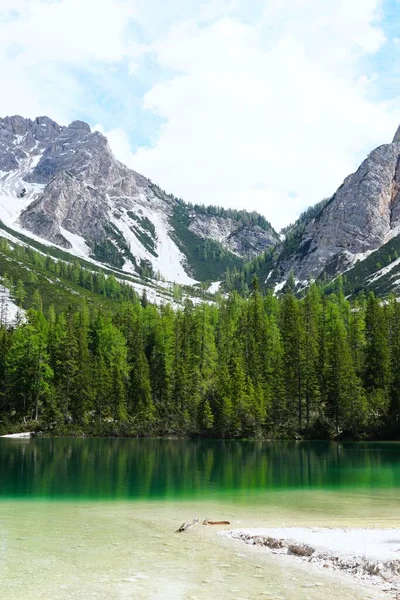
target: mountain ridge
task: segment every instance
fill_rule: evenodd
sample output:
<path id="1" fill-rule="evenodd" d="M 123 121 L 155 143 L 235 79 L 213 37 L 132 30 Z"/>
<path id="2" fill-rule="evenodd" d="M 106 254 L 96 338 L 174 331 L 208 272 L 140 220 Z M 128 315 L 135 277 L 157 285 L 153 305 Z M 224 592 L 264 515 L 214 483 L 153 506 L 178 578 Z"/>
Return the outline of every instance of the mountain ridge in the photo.
<path id="1" fill-rule="evenodd" d="M 128 168 L 115 158 L 105 137 L 99 131 L 92 132 L 88 124 L 75 120 L 67 126 L 60 126 L 48 117 L 38 117 L 34 120 L 15 116 L 0 119 L 0 216 L 7 226 L 16 227 L 84 257 L 90 257 L 119 268 L 128 273 L 163 278 L 185 284 L 193 284 L 199 281 L 220 279 L 228 265 L 239 265 L 243 260 L 276 243 L 278 236 L 269 223 L 263 228 L 254 223 L 250 225 L 246 236 L 241 235 L 237 221 L 229 217 L 209 215 L 163 191 L 144 176 Z M 186 207 L 188 222 L 176 228 L 176 213 L 182 206 Z M 200 225 L 203 220 L 214 222 L 209 229 Z M 205 260 L 210 264 L 208 269 L 200 268 Z M 245 236 L 247 240 L 246 248 L 241 246 Z M 213 251 L 206 253 L 211 243 Z"/>
<path id="2" fill-rule="evenodd" d="M 330 281 L 340 274 L 344 274 L 344 282 L 348 281 L 347 292 L 354 293 L 363 290 L 375 290 L 381 295 L 400 290 L 400 278 L 395 278 L 397 267 L 393 258 L 400 248 L 400 125 L 391 143 L 383 144 L 372 150 L 355 172 L 347 176 L 334 194 L 309 208 L 292 224 L 283 229 L 284 237 L 272 250 L 268 250 L 252 260 L 231 277 L 227 287 L 246 293 L 253 277 L 258 276 L 263 286 L 273 288 L 277 294 L 285 289 L 285 283 L 291 275 L 298 290 L 308 286 L 313 281 Z M 385 273 L 379 273 L 384 267 Z"/>
<path id="3" fill-rule="evenodd" d="M 165 191 L 149 179 L 126 166 L 115 158 L 105 136 L 82 121 L 74 121 L 63 127 L 45 115 L 30 120 L 17 115 L 0 119 L 0 219 L 9 229 L 64 250 L 79 258 L 146 281 L 167 281 L 192 286 L 202 282 L 225 281 L 225 288 L 247 293 L 254 275 L 259 276 L 262 285 L 280 292 L 291 274 L 299 289 L 316 280 L 330 280 L 343 273 L 350 293 L 364 289 L 378 289 L 387 294 L 398 286 L 396 257 L 400 248 L 400 176 L 400 125 L 390 143 L 382 145 L 372 150 L 356 171 L 345 178 L 334 194 L 306 210 L 295 222 L 284 229 L 284 240 L 273 228 L 266 218 L 257 213 L 189 203 Z"/>
<path id="4" fill-rule="evenodd" d="M 366 253 L 375 250 L 388 241 L 389 237 L 397 235 L 400 224 L 400 143 L 395 136 L 396 141 L 382 145 L 372 151 L 355 172 L 347 177 L 332 197 L 317 215 L 311 218 L 306 224 L 297 248 L 285 262 L 281 260 L 280 267 L 284 274 L 293 269 L 299 280 L 316 278 L 329 268 L 336 272 L 343 272 Z"/>

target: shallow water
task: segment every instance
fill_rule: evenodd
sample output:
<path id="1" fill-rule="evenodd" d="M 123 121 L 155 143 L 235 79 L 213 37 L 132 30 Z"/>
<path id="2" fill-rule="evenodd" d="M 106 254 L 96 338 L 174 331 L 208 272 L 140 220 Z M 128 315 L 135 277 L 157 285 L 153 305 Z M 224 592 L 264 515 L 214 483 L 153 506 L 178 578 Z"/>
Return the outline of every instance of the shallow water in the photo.
<path id="1" fill-rule="evenodd" d="M 230 520 L 233 527 L 299 525 L 399 527 L 400 523 L 400 501 L 399 444 L 366 444 L 356 445 L 231 442 L 200 442 L 161 440 L 4 440 L 0 441 L 0 597 L 13 599 L 66 598 L 71 599 L 102 598 L 106 599 L 189 598 L 214 599 L 256 598 L 296 600 L 381 598 L 377 590 L 353 582 L 350 577 L 306 564 L 289 557 L 279 556 L 218 536 L 217 528 L 198 525 L 183 534 L 173 533 L 180 524 L 195 517 Z"/>

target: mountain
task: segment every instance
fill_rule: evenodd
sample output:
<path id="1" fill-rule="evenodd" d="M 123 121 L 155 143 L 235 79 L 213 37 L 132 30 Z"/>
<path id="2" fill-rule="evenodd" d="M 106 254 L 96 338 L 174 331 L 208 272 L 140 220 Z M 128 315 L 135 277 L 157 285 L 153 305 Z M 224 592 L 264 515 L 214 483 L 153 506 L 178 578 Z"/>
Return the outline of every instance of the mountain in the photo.
<path id="1" fill-rule="evenodd" d="M 268 249 L 245 264 L 228 283 L 228 287 L 246 292 L 253 277 L 257 276 L 266 287 L 273 287 L 277 293 L 283 289 L 291 272 L 299 288 L 304 288 L 311 281 L 320 279 L 331 280 L 339 274 L 344 274 L 345 289 L 349 294 L 364 290 L 372 290 L 382 296 L 400 288 L 400 262 L 398 258 L 400 251 L 400 126 L 391 143 L 380 146 L 371 152 L 356 171 L 347 177 L 332 197 L 323 200 L 303 213 L 295 223 L 286 227 L 282 232 L 284 239 L 273 248 Z"/>
<path id="2" fill-rule="evenodd" d="M 334 195 L 307 209 L 295 223 L 286 227 L 281 238 L 265 218 L 257 213 L 188 203 L 166 192 L 147 178 L 130 169 L 115 159 L 105 137 L 82 121 L 74 121 L 67 127 L 59 125 L 47 117 L 39 117 L 33 120 L 15 116 L 0 119 L 0 237 L 7 237 L 13 243 L 26 245 L 57 260 L 78 261 L 82 270 L 102 269 L 106 276 L 112 274 L 121 281 L 129 281 L 140 295 L 144 288 L 158 302 L 170 300 L 174 292 L 168 281 L 188 286 L 189 294 L 199 295 L 198 282 L 225 281 L 225 288 L 247 293 L 255 274 L 263 284 L 280 292 L 291 272 L 300 289 L 313 280 L 331 280 L 343 272 L 346 293 L 351 294 L 370 289 L 383 296 L 400 287 L 400 126 L 392 142 L 374 149 L 357 170 L 346 178 Z"/>
<path id="3" fill-rule="evenodd" d="M 76 120 L 67 127 L 61 126 L 45 116 L 32 120 L 17 116 L 0 119 L 0 218 L 4 226 L 67 251 L 75 256 L 111 266 L 121 272 L 145 278 L 162 279 L 188 285 L 201 281 L 221 279 L 227 268 L 240 268 L 244 261 L 276 244 L 279 238 L 269 223 L 259 215 L 242 211 L 226 211 L 213 207 L 209 208 L 187 204 L 162 190 L 148 179 L 125 166 L 114 157 L 106 138 L 99 131 L 92 132 L 88 124 Z"/>
<path id="4" fill-rule="evenodd" d="M 355 173 L 348 176 L 332 197 L 322 203 L 287 231 L 286 240 L 279 249 L 280 257 L 277 264 L 280 278 L 286 277 L 291 270 L 299 281 L 315 279 L 325 272 L 330 276 L 345 271 L 373 251 L 379 248 L 400 232 L 400 130 L 398 130 L 392 142 L 381 146 L 372 151 Z"/>

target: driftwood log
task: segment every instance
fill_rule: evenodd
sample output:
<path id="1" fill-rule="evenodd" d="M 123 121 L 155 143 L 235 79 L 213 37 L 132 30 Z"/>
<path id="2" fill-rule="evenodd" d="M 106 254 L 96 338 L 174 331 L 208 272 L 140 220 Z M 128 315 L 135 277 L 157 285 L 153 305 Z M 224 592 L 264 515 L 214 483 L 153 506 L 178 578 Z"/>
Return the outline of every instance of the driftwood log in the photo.
<path id="1" fill-rule="evenodd" d="M 195 524 L 198 523 L 198 517 L 194 518 L 192 522 L 183 523 L 176 531 L 176 533 L 179 532 L 184 532 Z"/>
<path id="2" fill-rule="evenodd" d="M 207 518 L 203 521 L 203 525 L 230 525 L 230 522 L 225 520 L 219 521 L 212 521 Z"/>
<path id="3" fill-rule="evenodd" d="M 181 532 L 185 532 L 188 529 L 200 521 L 198 519 L 197 517 L 190 522 L 186 522 L 181 525 L 176 531 L 175 533 Z M 208 518 L 207 518 L 203 521 L 203 525 L 230 525 L 230 522 L 226 520 L 218 521 L 213 521 Z"/>

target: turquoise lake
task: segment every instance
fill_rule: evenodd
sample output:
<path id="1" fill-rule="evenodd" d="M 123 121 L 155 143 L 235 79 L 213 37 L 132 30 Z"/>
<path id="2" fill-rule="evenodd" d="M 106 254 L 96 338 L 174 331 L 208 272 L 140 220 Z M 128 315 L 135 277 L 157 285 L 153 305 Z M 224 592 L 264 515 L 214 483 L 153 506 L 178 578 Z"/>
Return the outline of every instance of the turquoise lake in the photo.
<path id="1" fill-rule="evenodd" d="M 353 582 L 350 578 L 309 565 L 290 563 L 279 557 L 221 537 L 215 528 L 198 525 L 184 534 L 174 534 L 179 525 L 196 517 L 231 521 L 231 528 L 290 525 L 339 527 L 356 526 L 400 527 L 400 443 L 257 442 L 126 439 L 36 439 L 0 439 L 0 587 L 3 597 L 12 599 L 27 598 L 108 598 L 113 599 L 144 598 L 265 598 L 291 600 L 321 599 L 321 589 L 329 590 L 329 599 L 381 598 L 377 591 Z"/>

